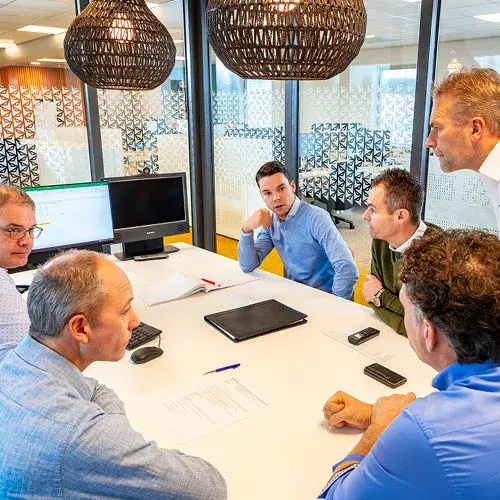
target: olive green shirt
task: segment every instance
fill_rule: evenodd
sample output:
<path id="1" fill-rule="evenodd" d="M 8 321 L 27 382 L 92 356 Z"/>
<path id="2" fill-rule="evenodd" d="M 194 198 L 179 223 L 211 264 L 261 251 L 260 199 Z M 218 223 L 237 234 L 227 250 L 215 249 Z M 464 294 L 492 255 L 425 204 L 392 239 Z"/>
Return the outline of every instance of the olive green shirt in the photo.
<path id="1" fill-rule="evenodd" d="M 375 239 L 372 242 L 371 274 L 377 277 L 381 282 L 385 290 L 381 297 L 381 307 L 376 307 L 373 303 L 369 303 L 377 315 L 381 319 L 398 333 L 402 335 L 406 336 L 406 332 L 404 324 L 404 309 L 399 299 L 399 295 L 402 285 L 399 279 L 399 261 L 403 252 L 391 249 L 388 242 L 383 240 Z M 424 234 L 441 229 L 439 227 L 426 222 L 427 227 Z"/>

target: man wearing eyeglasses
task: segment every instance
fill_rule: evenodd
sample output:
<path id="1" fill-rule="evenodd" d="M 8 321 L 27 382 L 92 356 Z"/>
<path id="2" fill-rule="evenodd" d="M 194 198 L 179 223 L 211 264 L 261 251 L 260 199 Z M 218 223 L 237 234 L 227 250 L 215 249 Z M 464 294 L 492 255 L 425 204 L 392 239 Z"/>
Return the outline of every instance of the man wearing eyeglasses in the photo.
<path id="1" fill-rule="evenodd" d="M 16 288 L 13 280 L 8 274 L 7 270 L 25 266 L 33 246 L 33 239 L 39 236 L 42 229 L 36 226 L 34 202 L 28 195 L 17 188 L 4 185 L 0 185 L 0 343 L 9 342 L 18 342 L 27 335 L 30 323 L 27 311 L 26 303 Z"/>

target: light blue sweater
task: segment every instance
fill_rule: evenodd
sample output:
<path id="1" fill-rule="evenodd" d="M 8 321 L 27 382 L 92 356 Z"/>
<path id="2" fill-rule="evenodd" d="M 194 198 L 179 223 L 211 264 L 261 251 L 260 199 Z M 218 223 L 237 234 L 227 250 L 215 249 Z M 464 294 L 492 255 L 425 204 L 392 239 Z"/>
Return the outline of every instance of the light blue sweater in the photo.
<path id="1" fill-rule="evenodd" d="M 351 253 L 327 212 L 320 208 L 306 203 L 296 198 L 292 207 L 285 220 L 281 221 L 277 215 L 272 214 L 273 222 L 268 230 L 262 228 L 254 242 L 253 233 L 246 234 L 242 232 L 238 248 L 240 268 L 245 272 L 250 272 L 257 268 L 275 246 L 284 264 L 286 277 L 293 280 L 347 299 L 352 297 L 354 285 L 358 278 L 358 272 Z"/>

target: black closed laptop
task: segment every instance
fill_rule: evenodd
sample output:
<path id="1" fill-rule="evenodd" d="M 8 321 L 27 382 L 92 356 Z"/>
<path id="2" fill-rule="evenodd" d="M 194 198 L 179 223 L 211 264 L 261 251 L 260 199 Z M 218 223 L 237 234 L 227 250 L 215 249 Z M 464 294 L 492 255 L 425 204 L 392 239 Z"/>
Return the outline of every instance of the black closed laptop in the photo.
<path id="1" fill-rule="evenodd" d="M 212 314 L 206 315 L 204 319 L 231 339 L 236 342 L 305 323 L 307 315 L 287 306 L 276 300 L 272 299 L 241 307 Z"/>

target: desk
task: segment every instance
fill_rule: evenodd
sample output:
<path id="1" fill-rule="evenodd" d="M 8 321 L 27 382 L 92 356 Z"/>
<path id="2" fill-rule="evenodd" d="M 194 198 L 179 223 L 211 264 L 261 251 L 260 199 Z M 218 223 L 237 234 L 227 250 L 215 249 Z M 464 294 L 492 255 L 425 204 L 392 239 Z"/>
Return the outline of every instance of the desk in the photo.
<path id="1" fill-rule="evenodd" d="M 168 448 L 174 446 L 155 408 L 172 397 L 235 376 L 253 392 L 261 396 L 268 405 L 263 411 L 182 446 L 184 452 L 203 457 L 215 465 L 227 480 L 229 500 L 313 499 L 330 476 L 330 466 L 344 456 L 359 439 L 361 433 L 351 430 L 330 431 L 323 422 L 322 407 L 327 398 L 340 388 L 361 399 L 373 402 L 377 397 L 395 392 L 413 391 L 421 397 L 432 391 L 430 381 L 435 372 L 416 358 L 406 339 L 389 330 L 368 308 L 257 269 L 254 274 L 261 279 L 243 285 L 192 296 L 182 300 L 147 308 L 138 301 L 134 305 L 141 319 L 163 330 L 162 343 L 165 355 L 145 365 L 131 365 L 128 354 L 118 363 L 94 363 L 84 373 L 98 379 L 116 391 L 125 404 L 131 425 L 147 439 L 156 440 L 160 446 Z M 307 324 L 235 344 L 202 320 L 205 314 L 262 300 L 272 297 L 309 315 Z M 384 364 L 408 378 L 408 383 L 394 391 L 363 375 L 363 368 L 374 361 L 326 335 L 333 330 L 345 330 L 345 335 L 370 325 L 379 328 L 382 332 L 376 341 L 395 357 Z M 181 250 L 166 260 L 143 262 L 126 261 L 118 264 L 129 274 L 133 286 L 157 280 L 163 275 L 183 268 L 187 271 L 237 265 L 236 261 L 184 244 L 176 244 Z M 237 362 L 241 363 L 240 369 L 203 376 L 204 371 Z M 22 284 L 22 272 L 13 277 Z"/>

